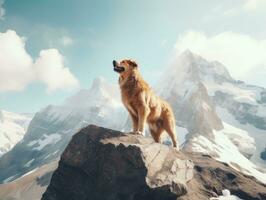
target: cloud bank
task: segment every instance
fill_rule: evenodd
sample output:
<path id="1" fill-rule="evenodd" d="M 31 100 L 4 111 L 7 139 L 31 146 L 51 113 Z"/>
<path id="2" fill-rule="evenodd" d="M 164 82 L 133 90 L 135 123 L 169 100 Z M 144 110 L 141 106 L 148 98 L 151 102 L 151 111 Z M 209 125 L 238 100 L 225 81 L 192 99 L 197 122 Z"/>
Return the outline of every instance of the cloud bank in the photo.
<path id="1" fill-rule="evenodd" d="M 223 32 L 212 36 L 208 36 L 202 32 L 194 31 L 189 31 L 179 37 L 175 45 L 175 48 L 178 54 L 179 53 L 187 49 L 189 49 L 193 52 L 198 54 L 209 60 L 216 60 L 222 62 L 228 69 L 234 78 L 249 80 L 253 73 L 253 70 L 260 71 L 265 74 L 266 60 L 266 40 L 260 40 L 247 35 L 231 32 Z"/>
<path id="2" fill-rule="evenodd" d="M 7 32 L 3 33 L 0 32 L 0 92 L 13 91 L 21 91 L 30 84 L 34 82 L 40 82 L 46 85 L 48 93 L 60 89 L 72 89 L 80 85 L 78 81 L 68 68 L 64 66 L 64 61 L 63 57 L 57 49 L 50 49 L 42 50 L 38 58 L 34 61 L 32 57 L 28 54 L 25 48 L 25 39 L 19 36 L 18 36 L 16 32 L 12 30 L 8 30 Z"/>

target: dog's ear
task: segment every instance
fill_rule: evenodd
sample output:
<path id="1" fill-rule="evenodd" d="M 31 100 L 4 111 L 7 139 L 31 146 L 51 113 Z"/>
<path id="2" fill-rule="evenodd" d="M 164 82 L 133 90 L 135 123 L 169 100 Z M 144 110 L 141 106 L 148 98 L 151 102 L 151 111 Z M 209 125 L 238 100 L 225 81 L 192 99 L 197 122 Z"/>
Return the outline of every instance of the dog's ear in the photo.
<path id="1" fill-rule="evenodd" d="M 130 65 L 134 67 L 138 67 L 137 63 L 136 62 L 132 60 L 128 60 L 129 64 Z"/>

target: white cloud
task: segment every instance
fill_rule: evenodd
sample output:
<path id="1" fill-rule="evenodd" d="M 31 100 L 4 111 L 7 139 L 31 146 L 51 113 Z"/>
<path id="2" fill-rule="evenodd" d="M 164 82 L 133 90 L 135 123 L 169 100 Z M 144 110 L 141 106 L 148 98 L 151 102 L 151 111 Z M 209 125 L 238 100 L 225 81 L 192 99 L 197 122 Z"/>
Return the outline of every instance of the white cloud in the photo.
<path id="1" fill-rule="evenodd" d="M 69 70 L 68 68 L 64 67 L 63 58 L 57 49 L 50 49 L 46 50 L 42 50 L 40 53 L 40 57 L 36 59 L 36 61 L 33 66 L 37 73 L 37 78 L 48 86 L 48 91 L 52 91 L 60 89 L 70 88 L 78 86 L 78 82 L 77 80 Z"/>
<path id="2" fill-rule="evenodd" d="M 18 90 L 22 90 L 27 85 L 31 82 L 34 76 L 32 68 L 32 59 L 26 51 L 25 48 L 25 41 L 16 34 L 16 32 L 10 30 L 5 33 L 0 33 L 0 91 Z"/>
<path id="3" fill-rule="evenodd" d="M 242 7 L 242 9 L 246 11 L 251 12 L 266 10 L 266 1 L 264 0 L 247 0 Z"/>
<path id="4" fill-rule="evenodd" d="M 5 9 L 3 8 L 4 0 L 0 0 L 0 20 L 3 20 L 4 18 L 5 13 Z"/>
<path id="5" fill-rule="evenodd" d="M 63 36 L 61 40 L 60 41 L 63 46 L 68 46 L 73 45 L 74 42 L 73 42 L 72 38 L 71 38 L 67 36 Z"/>
<path id="6" fill-rule="evenodd" d="M 191 31 L 184 34 L 179 37 L 175 47 L 178 53 L 185 50 L 185 49 L 189 49 L 193 52 L 198 54 L 204 57 L 209 60 L 217 60 L 221 62 L 226 66 L 227 66 L 233 77 L 240 79 L 248 80 L 252 75 L 252 70 L 254 69 L 258 70 L 259 69 L 263 70 L 266 65 L 266 40 L 259 40 L 248 35 L 241 34 L 232 32 L 223 32 L 212 36 L 208 36 L 201 32 Z M 266 80 L 265 83 L 266 86 Z"/>
<path id="7" fill-rule="evenodd" d="M 226 16 L 233 16 L 238 15 L 242 13 L 253 13 L 251 14 L 265 12 L 266 10 L 266 0 L 245 0 L 244 2 L 243 0 L 241 4 L 230 9 L 225 11 L 224 14 Z"/>
<path id="8" fill-rule="evenodd" d="M 69 70 L 68 68 L 64 67 L 63 58 L 59 51 L 55 49 L 42 50 L 39 57 L 34 61 L 25 49 L 25 39 L 17 35 L 15 31 L 9 30 L 7 32 L 3 33 L 0 32 L 0 92 L 11 91 L 19 91 L 23 90 L 26 86 L 33 82 L 38 81 L 44 83 L 47 87 L 47 91 L 52 91 L 60 89 L 67 89 L 79 86 L 78 80 L 74 76 Z"/>

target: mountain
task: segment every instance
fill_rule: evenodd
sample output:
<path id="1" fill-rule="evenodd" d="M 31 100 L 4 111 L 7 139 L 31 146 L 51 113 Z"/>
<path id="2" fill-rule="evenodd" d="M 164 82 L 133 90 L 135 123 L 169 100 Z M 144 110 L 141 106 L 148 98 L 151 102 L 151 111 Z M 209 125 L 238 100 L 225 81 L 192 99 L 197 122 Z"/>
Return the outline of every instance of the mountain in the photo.
<path id="1" fill-rule="evenodd" d="M 266 198 L 266 185 L 259 182 L 253 177 L 244 175 L 240 172 L 235 170 L 228 165 L 217 161 L 209 156 L 201 154 L 184 153 L 174 148 L 161 144 L 155 143 L 151 137 L 146 137 L 139 135 L 127 134 L 109 129 L 91 125 L 84 128 L 74 136 L 65 150 L 62 155 L 58 167 L 52 176 L 51 181 L 47 189 L 43 195 L 41 200 L 62 200 L 71 199 L 86 200 L 90 199 L 97 200 L 122 200 L 126 199 L 137 200 L 159 200 L 163 199 L 172 200 L 208 200 L 212 197 L 216 197 L 222 193 L 227 196 L 220 199 L 237 199 L 262 200 Z"/>
<path id="2" fill-rule="evenodd" d="M 266 170 L 264 161 L 257 156 L 265 149 L 266 136 L 265 128 L 266 122 L 263 114 L 266 107 L 263 97 L 266 90 L 260 87 L 251 86 L 233 79 L 225 67 L 218 62 L 210 62 L 197 55 L 187 50 L 181 54 L 159 79 L 160 81 L 156 87 L 158 93 L 171 103 L 174 110 L 178 126 L 185 128 L 187 132 L 183 146 L 183 150 L 190 152 L 201 152 L 212 156 L 219 160 L 229 164 L 236 169 L 244 172 L 255 177 L 263 182 L 266 182 Z M 257 97 L 257 99 L 252 99 L 251 97 Z"/>
<path id="3" fill-rule="evenodd" d="M 9 182 L 38 167 L 51 162 L 58 158 L 70 140 L 73 134 L 83 127 L 89 124 L 93 124 L 100 125 L 115 129 L 120 129 L 127 116 L 125 110 L 122 106 L 120 100 L 119 91 L 116 85 L 108 84 L 103 78 L 96 78 L 93 82 L 91 88 L 87 90 L 82 90 L 73 96 L 69 98 L 61 105 L 50 105 L 35 114 L 22 141 L 15 146 L 12 150 L 0 158 L 0 182 Z"/>
<path id="4" fill-rule="evenodd" d="M 7 152 L 22 139 L 32 118 L 33 117 L 29 114 L 19 114 L 6 111 L 2 110 L 0 110 L 0 157 Z"/>
<path id="5" fill-rule="evenodd" d="M 266 92 L 264 88 L 249 85 L 243 82 L 233 79 L 225 66 L 216 61 L 209 61 L 187 50 L 177 57 L 175 61 L 162 75 L 153 89 L 172 105 L 175 114 L 177 129 L 177 136 L 181 142 L 183 150 L 187 152 L 200 152 L 211 156 L 248 175 L 252 175 L 262 182 L 266 183 L 265 149 L 266 133 L 265 128 Z M 62 105 L 51 105 L 43 109 L 35 115 L 22 141 L 0 159 L 0 182 L 9 182 L 42 165 L 58 159 L 70 140 L 73 134 L 88 124 L 94 124 L 118 130 L 125 130 L 128 116 L 121 103 L 118 87 L 105 81 L 101 78 L 96 78 L 90 89 L 80 91 L 75 95 L 69 98 Z"/>
<path id="6" fill-rule="evenodd" d="M 199 56 L 194 55 L 194 59 L 199 63 L 198 67 L 200 72 L 199 75 L 203 83 L 207 89 L 208 93 L 215 105 L 218 115 L 224 122 L 247 132 L 251 137 L 255 139 L 256 146 L 256 150 L 251 157 L 252 161 L 261 166 L 266 167 L 266 163 L 260 156 L 261 152 L 263 152 L 266 146 L 265 140 L 266 136 L 266 89 L 262 87 L 246 84 L 245 82 L 233 79 L 230 75 L 225 66 L 218 62 L 209 62 Z"/>
<path id="7" fill-rule="evenodd" d="M 50 182 L 50 181 L 52 174 L 57 167 L 59 162 L 55 161 L 45 165 L 41 166 L 41 167 L 31 171 L 16 180 L 9 183 L 3 184 L 0 185 L 0 196 L 1 200 L 40 200 L 42 195 L 45 191 Z"/>
<path id="8" fill-rule="evenodd" d="M 168 69 L 166 71 L 159 80 L 160 80 L 155 89 L 158 93 L 172 105 L 178 125 L 182 127 L 185 127 L 190 134 L 194 133 L 198 133 L 203 135 L 207 135 L 211 137 L 213 130 L 221 130 L 223 126 L 222 122 L 216 113 L 215 108 L 209 96 L 208 97 L 208 92 L 205 86 L 202 82 L 199 75 L 198 62 L 193 59 L 193 55 L 190 51 L 186 51 L 178 58 L 175 64 Z"/>

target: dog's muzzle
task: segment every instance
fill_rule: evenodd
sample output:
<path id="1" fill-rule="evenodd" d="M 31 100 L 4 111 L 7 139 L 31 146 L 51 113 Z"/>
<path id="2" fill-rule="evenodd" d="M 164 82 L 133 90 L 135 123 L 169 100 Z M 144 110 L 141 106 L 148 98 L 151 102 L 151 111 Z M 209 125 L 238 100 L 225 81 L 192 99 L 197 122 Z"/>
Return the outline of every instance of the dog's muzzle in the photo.
<path id="1" fill-rule="evenodd" d="M 114 71 L 115 71 L 119 73 L 123 72 L 125 69 L 124 67 L 119 66 L 119 65 L 114 59 L 113 64 L 114 69 L 113 67 Z"/>

